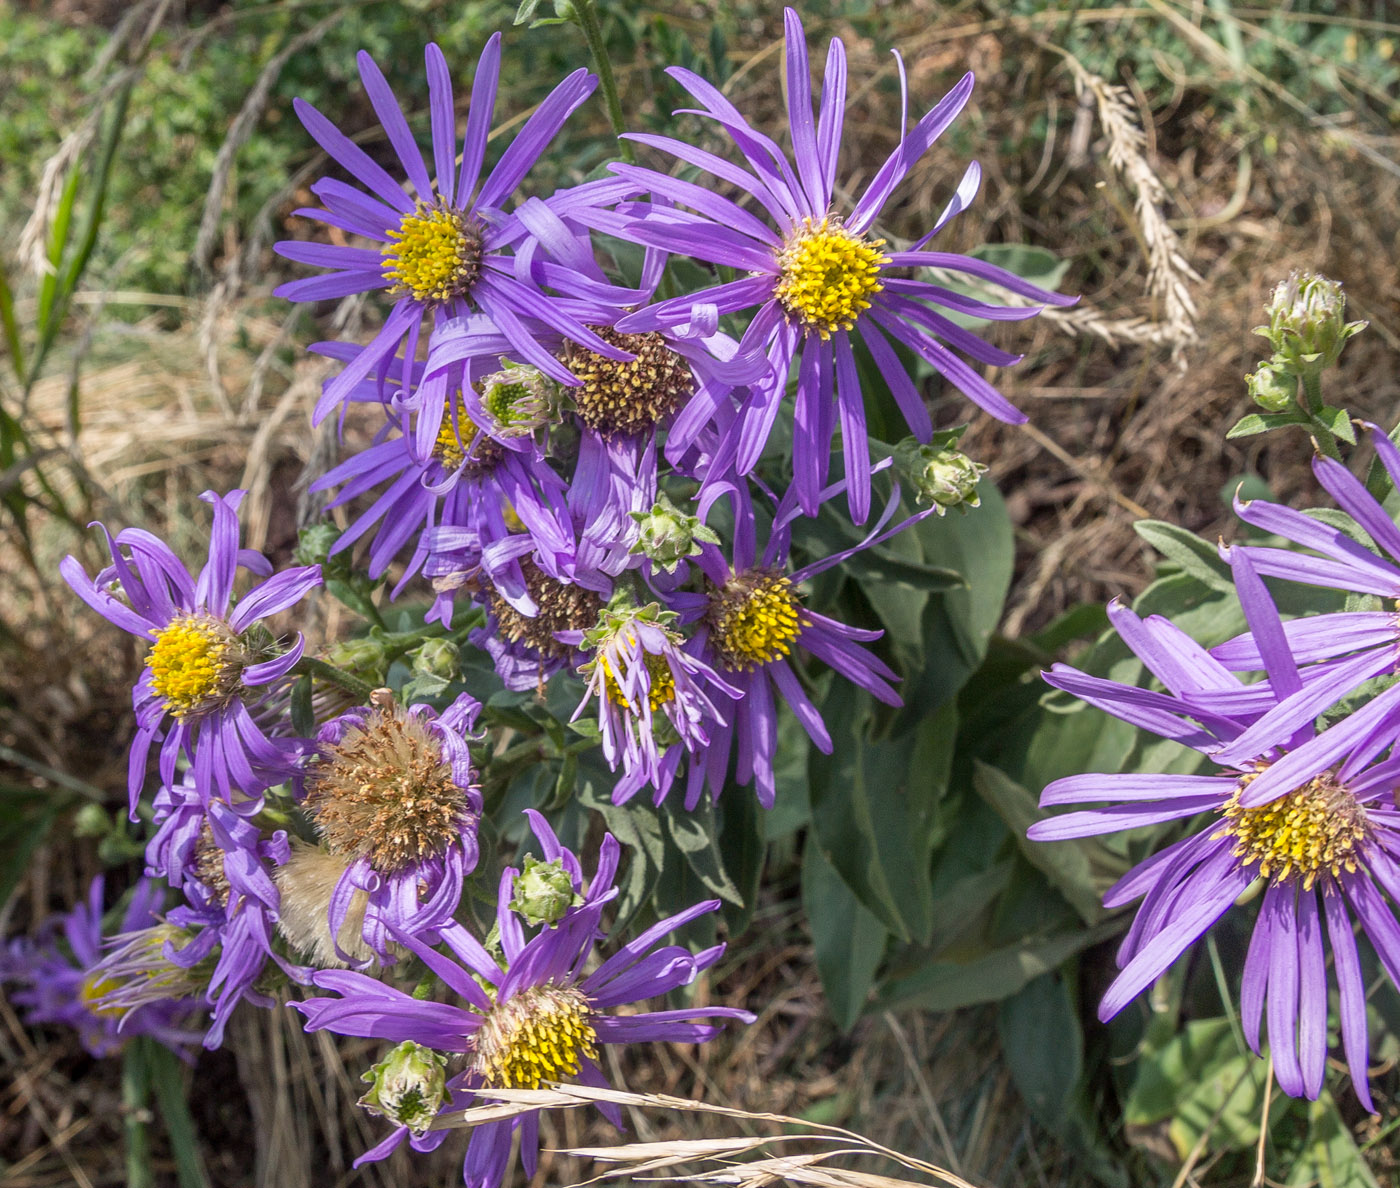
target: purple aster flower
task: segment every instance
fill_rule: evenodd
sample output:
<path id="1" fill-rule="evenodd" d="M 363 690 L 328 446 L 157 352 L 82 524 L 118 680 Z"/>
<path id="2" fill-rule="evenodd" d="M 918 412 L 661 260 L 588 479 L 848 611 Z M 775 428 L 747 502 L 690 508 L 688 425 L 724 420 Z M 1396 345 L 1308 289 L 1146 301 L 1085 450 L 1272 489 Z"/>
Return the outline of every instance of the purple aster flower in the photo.
<path id="1" fill-rule="evenodd" d="M 331 269 L 327 275 L 281 285 L 275 293 L 295 301 L 319 300 L 384 289 L 396 302 L 375 339 L 325 390 L 313 416 L 317 423 L 344 400 L 359 381 L 403 347 L 404 367 L 415 358 L 424 317 L 460 316 L 474 310 L 489 318 L 520 354 L 563 383 L 573 382 L 567 371 L 535 340 L 526 323 L 539 322 L 610 355 L 615 352 L 527 276 L 522 280 L 512 248 L 528 235 L 523 224 L 503 207 L 574 110 L 590 96 L 597 79 L 582 68 L 568 77 L 539 105 L 483 180 L 486 143 L 492 124 L 500 64 L 500 33 L 488 40 L 477 65 L 459 167 L 452 87 L 444 56 L 434 43 L 426 47 L 433 163 L 432 176 L 385 77 L 366 52 L 357 56 L 362 82 L 408 183 L 396 180 L 311 105 L 296 99 L 295 111 L 317 143 L 357 181 L 359 187 L 325 178 L 311 187 L 325 207 L 295 212 L 379 244 L 373 249 L 285 240 L 275 249 L 291 260 Z M 553 265 L 555 288 L 592 287 L 564 266 Z"/>
<path id="2" fill-rule="evenodd" d="M 736 743 L 738 750 L 736 780 L 742 785 L 754 782 L 760 804 L 771 809 L 777 793 L 773 762 L 777 746 L 777 702 L 787 702 L 814 743 L 825 753 L 832 752 L 832 739 L 791 664 L 794 649 L 805 651 L 890 706 L 903 705 L 891 685 L 899 676 L 861 645 L 880 638 L 884 632 L 850 627 L 804 606 L 801 583 L 882 541 L 929 514 L 930 508 L 887 529 L 900 500 L 897 488 L 872 532 L 860 544 L 788 572 L 792 522 L 801 514 L 792 488 L 778 504 L 764 551 L 758 554 L 756 518 L 746 487 L 740 482 L 715 486 L 711 498 L 726 490 L 732 495 L 736 523 L 731 564 L 717 545 L 705 544 L 695 562 L 705 577 L 704 593 L 676 593 L 668 601 L 688 621 L 699 621 L 686 650 L 703 659 L 740 693 L 729 721 L 713 727 L 708 748 L 692 762 L 686 794 L 687 809 L 696 806 L 707 781 L 713 797 L 719 797 Z M 823 500 L 839 493 L 844 483 L 837 483 L 821 493 Z"/>
<path id="3" fill-rule="evenodd" d="M 130 934 L 102 963 L 119 988 L 108 997 L 113 1004 L 129 1007 L 139 1005 L 168 978 L 183 977 L 197 985 L 200 996 L 210 1005 L 211 1024 L 203 1042 L 209 1049 L 220 1047 L 228 1019 L 241 1001 L 269 1007 L 274 1001 L 256 988 L 270 959 L 293 980 L 304 980 L 307 972 L 285 960 L 272 945 L 282 900 L 274 878 L 290 857 L 290 846 L 285 830 L 266 836 L 252 821 L 263 805 L 260 798 L 231 805 L 215 800 L 207 803 L 190 781 L 163 788 L 154 803 L 160 827 L 146 848 L 147 873 L 164 878 L 182 893 L 186 902 L 167 913 L 165 928 Z"/>
<path id="4" fill-rule="evenodd" d="M 174 784 L 177 759 L 182 752 L 191 759 L 196 786 L 206 802 L 215 791 L 228 801 L 237 787 L 253 797 L 288 776 L 300 751 L 295 741 L 269 738 L 254 716 L 264 701 L 301 658 L 304 642 L 299 633 L 289 648 L 281 648 L 261 621 L 290 607 L 323 582 L 319 566 L 292 568 L 271 577 L 272 567 L 260 553 L 240 548 L 237 509 L 245 492 L 236 490 L 223 497 L 207 491 L 200 497 L 215 508 L 208 560 L 196 580 L 165 543 L 143 529 L 125 529 L 114 538 L 103 526 L 112 562 L 92 580 L 71 554 L 60 563 L 60 572 L 77 594 L 109 621 L 153 644 L 132 695 L 138 725 L 129 760 L 129 795 L 133 821 L 151 745 L 160 739 L 159 771 L 163 784 Z M 232 588 L 239 566 L 267 578 L 235 601 Z"/>
<path id="5" fill-rule="evenodd" d="M 603 612 L 601 623 L 582 640 L 591 657 L 581 670 L 587 681 L 584 696 L 573 716 L 576 720 L 590 702 L 595 703 L 603 754 L 613 771 L 621 764 L 625 774 L 613 790 L 614 801 L 623 802 L 648 783 L 657 788 L 658 801 L 670 787 L 682 751 L 695 755 L 710 744 L 710 731 L 724 728 L 725 718 L 716 703 L 717 694 L 733 699 L 741 696 L 741 689 L 720 677 L 708 662 L 682 649 L 684 639 L 671 625 L 678 616 L 655 603 L 641 606 L 615 598 Z"/>
<path id="6" fill-rule="evenodd" d="M 997 321 L 1034 317 L 1039 307 L 986 305 L 935 283 L 895 275 L 897 271 L 925 267 L 989 282 L 1041 303 L 1070 304 L 1075 300 L 1040 289 L 1004 270 L 966 256 L 924 250 L 929 239 L 972 201 L 981 178 L 977 165 L 971 165 L 933 229 L 905 251 L 889 251 L 872 229 L 891 194 L 966 103 L 972 89 L 969 74 L 904 137 L 845 215 L 833 206 L 846 91 L 846 55 L 839 39 L 830 44 L 819 114 L 814 121 L 805 33 L 796 12 L 786 9 L 788 108 L 793 153 L 791 163 L 772 139 L 753 128 L 718 89 L 688 70 L 667 71 L 700 103 L 700 112 L 726 131 L 745 161 L 742 167 L 671 137 L 632 136 L 735 187 L 761 209 L 761 215 L 713 192 L 711 187 L 623 164 L 611 166 L 619 175 L 666 202 L 611 229 L 614 234 L 745 273 L 742 278 L 654 305 L 622 319 L 616 328 L 631 334 L 755 308 L 740 351 L 766 351 L 772 378 L 752 385 L 722 450 L 743 476 L 755 467 L 782 402 L 790 369 L 797 363 L 794 463 L 800 502 L 807 515 L 815 514 L 827 473 L 832 440 L 839 425 L 849 474 L 848 501 L 854 519 L 863 523 L 869 511 L 869 468 L 865 411 L 852 345 L 853 332 L 865 343 L 915 436 L 927 442 L 933 427 L 918 391 L 889 341 L 900 341 L 994 417 L 1015 423 L 1026 419 L 956 352 L 997 367 L 1018 361 L 950 320 L 949 311 Z"/>
<path id="7" fill-rule="evenodd" d="M 1258 880 L 1265 888 L 1243 971 L 1240 1008 L 1246 1039 L 1259 1052 L 1264 1017 L 1275 1074 L 1287 1094 L 1316 1098 L 1322 1087 L 1327 1049 L 1328 982 L 1325 947 L 1330 947 L 1338 992 L 1343 1051 L 1359 1098 L 1369 1108 L 1365 991 L 1353 931 L 1353 916 L 1371 940 L 1389 976 L 1400 985 L 1400 926 L 1386 897 L 1400 899 L 1400 817 L 1390 796 L 1400 774 L 1400 759 L 1376 760 L 1383 747 L 1364 737 L 1314 776 L 1254 804 L 1257 785 L 1307 745 L 1312 726 L 1276 731 L 1267 750 L 1245 761 L 1222 763 L 1221 750 L 1304 687 L 1276 611 L 1248 559 L 1236 558 L 1240 595 L 1269 679 L 1247 686 L 1195 642 L 1159 616 L 1141 620 L 1121 606 L 1110 610 L 1122 638 L 1167 689 L 1159 692 L 1095 678 L 1058 664 L 1045 679 L 1127 722 L 1217 757 L 1215 774 L 1119 773 L 1076 775 L 1050 783 L 1041 796 L 1042 807 L 1105 803 L 1035 823 L 1028 836 L 1045 841 L 1075 838 L 1207 816 L 1207 822 L 1132 869 L 1103 898 L 1110 909 L 1143 900 L 1117 955 L 1120 972 L 1100 1004 L 1099 1017 L 1107 1021 L 1151 984 Z"/>
<path id="8" fill-rule="evenodd" d="M 478 861 L 477 826 L 483 803 L 467 745 L 481 704 L 465 693 L 440 714 L 428 705 L 398 706 L 388 697 L 327 722 L 318 733 L 320 757 L 308 768 L 303 808 L 319 834 L 323 846 L 300 848 L 277 874 L 283 895 L 282 928 L 295 945 L 314 951 L 318 964 L 394 960 L 390 931 L 430 935 L 450 921 L 461 900 L 464 879 Z"/>
<path id="9" fill-rule="evenodd" d="M 200 1033 L 184 1026 L 198 1009 L 187 987 L 170 981 L 163 992 L 131 1011 L 107 998 L 121 986 L 101 966 L 104 938 L 102 928 L 104 879 L 98 875 L 90 885 L 87 902 L 77 904 L 69 914 L 46 921 L 37 940 L 17 939 L 0 956 L 0 980 L 25 985 L 11 995 L 11 1001 L 24 1009 L 28 1024 L 53 1023 L 74 1027 L 88 1053 L 99 1058 L 117 1053 L 134 1036 L 148 1035 L 177 1053 L 200 1040 Z M 120 925 L 122 934 L 156 926 L 164 890 L 154 881 L 142 880 L 135 888 Z M 67 950 L 59 945 L 60 934 Z"/>
<path id="10" fill-rule="evenodd" d="M 587 1085 L 607 1086 L 598 1062 L 599 1045 L 649 1041 L 704 1042 L 721 1030 L 713 1019 L 753 1020 L 753 1014 L 736 1008 L 702 1007 L 623 1015 L 609 1013 L 612 1008 L 665 994 L 692 981 L 722 956 L 723 944 L 693 955 L 683 947 L 659 944 L 671 931 L 719 907 L 719 900 L 706 901 L 657 923 L 585 974 L 599 937 L 602 912 L 617 893 L 613 885 L 620 849 L 610 834 L 604 838 L 597 870 L 585 893 L 577 858 L 560 845 L 542 817 L 528 813 L 546 860 L 566 872 L 579 902 L 531 935 L 517 903 L 517 869 L 506 869 L 499 885 L 497 927 L 503 958 L 500 962 L 459 925 L 442 930 L 442 939 L 457 960 L 445 957 L 407 933 L 397 936 L 461 1000 L 460 1004 L 425 1002 L 351 970 L 316 973 L 315 984 L 339 996 L 312 998 L 296 1005 L 307 1017 L 306 1029 L 416 1044 L 469 1058 L 467 1068 L 447 1083 L 459 1096 L 452 1108 L 470 1107 L 479 1092 L 497 1088 L 536 1088 L 546 1082 L 573 1079 Z M 521 1158 L 527 1175 L 533 1175 L 538 1153 L 538 1111 L 473 1128 L 463 1170 L 467 1188 L 497 1188 L 505 1178 L 513 1133 L 519 1130 Z M 357 1162 L 384 1158 L 408 1136 L 403 1125 Z M 620 1128 L 622 1119 L 615 1107 L 599 1103 L 601 1112 Z"/>

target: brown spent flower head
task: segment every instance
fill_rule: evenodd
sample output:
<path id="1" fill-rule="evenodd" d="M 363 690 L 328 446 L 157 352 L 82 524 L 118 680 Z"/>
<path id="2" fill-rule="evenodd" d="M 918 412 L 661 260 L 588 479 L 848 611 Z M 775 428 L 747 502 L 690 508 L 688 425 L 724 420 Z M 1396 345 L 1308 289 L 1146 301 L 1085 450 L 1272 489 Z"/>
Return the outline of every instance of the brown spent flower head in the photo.
<path id="1" fill-rule="evenodd" d="M 530 560 L 522 559 L 520 565 L 528 591 L 540 610 L 535 617 L 526 616 L 510 605 L 493 589 L 489 592 L 490 608 L 497 621 L 499 634 L 510 642 L 527 645 L 548 659 L 567 659 L 573 650 L 570 646 L 555 639 L 554 632 L 572 630 L 586 631 L 597 625 L 603 604 L 599 595 L 580 586 L 558 581 L 543 572 Z"/>
<path id="2" fill-rule="evenodd" d="M 225 853 L 215 840 L 210 824 L 206 818 L 196 844 L 194 857 L 196 875 L 221 906 L 227 907 L 230 891 L 224 863 Z"/>
<path id="3" fill-rule="evenodd" d="M 577 344 L 571 344 L 564 358 L 565 364 L 583 383 L 566 391 L 585 426 L 605 436 L 650 432 L 677 409 L 694 391 L 695 383 L 688 362 L 669 347 L 660 332 L 624 334 L 607 327 L 597 327 L 595 332 L 605 341 L 636 356 L 628 362 L 609 359 Z"/>
<path id="4" fill-rule="evenodd" d="M 380 874 L 394 874 L 417 862 L 439 856 L 460 839 L 472 816 L 465 789 L 454 781 L 450 764 L 443 756 L 441 745 L 418 716 L 383 701 L 367 713 L 364 724 L 350 726 L 336 743 L 323 747 L 319 760 L 308 772 L 308 793 L 304 804 L 330 854 L 351 859 L 366 858 Z"/>

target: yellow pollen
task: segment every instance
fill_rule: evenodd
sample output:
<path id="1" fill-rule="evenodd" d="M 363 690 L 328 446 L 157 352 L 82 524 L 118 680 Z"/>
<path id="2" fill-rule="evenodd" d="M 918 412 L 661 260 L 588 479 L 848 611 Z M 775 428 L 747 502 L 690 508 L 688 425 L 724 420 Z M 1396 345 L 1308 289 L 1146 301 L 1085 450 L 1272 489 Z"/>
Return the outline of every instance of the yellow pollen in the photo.
<path id="1" fill-rule="evenodd" d="M 786 657 L 810 620 L 802 613 L 800 597 L 787 577 L 772 572 L 754 571 L 734 576 L 724 587 L 713 592 L 708 616 L 713 644 L 727 669 L 748 671 Z"/>
<path id="2" fill-rule="evenodd" d="M 859 316 L 871 306 L 870 298 L 884 288 L 879 271 L 891 261 L 881 250 L 885 240 L 871 240 L 846 230 L 836 218 L 827 215 L 818 225 L 809 216 L 790 234 L 777 258 L 781 274 L 774 294 L 787 313 L 807 330 L 825 339 L 838 330 L 851 330 Z"/>
<path id="3" fill-rule="evenodd" d="M 1328 873 L 1335 879 L 1345 872 L 1356 873 L 1359 853 L 1373 836 L 1364 807 L 1329 775 L 1324 774 L 1303 787 L 1258 807 L 1242 807 L 1239 802 L 1241 794 L 1258 772 L 1244 777 L 1222 810 L 1223 822 L 1211 838 L 1234 837 L 1233 853 L 1247 867 L 1257 864 L 1259 876 L 1278 882 L 1301 878 L 1304 890 L 1310 890 L 1319 876 Z"/>
<path id="4" fill-rule="evenodd" d="M 526 990 L 494 1006 L 486 1016 L 476 1036 L 473 1068 L 487 1088 L 539 1088 L 542 1082 L 578 1076 L 581 1056 L 596 1061 L 597 1034 L 591 1025 L 588 999 L 576 988 L 558 988 L 548 984 Z"/>
<path id="5" fill-rule="evenodd" d="M 165 628 L 153 631 L 154 644 L 144 663 L 151 671 L 151 687 L 165 701 L 170 712 L 178 719 L 196 715 L 228 700 L 236 688 L 239 666 L 232 656 L 236 649 L 236 638 L 225 624 L 208 614 L 176 616 Z"/>
<path id="6" fill-rule="evenodd" d="M 119 1017 L 126 1013 L 126 1007 L 100 1004 L 103 997 L 119 989 L 122 985 L 121 981 L 108 976 L 99 969 L 93 969 L 81 982 L 78 995 L 80 1001 L 93 1015 L 101 1017 Z"/>
<path id="7" fill-rule="evenodd" d="M 675 681 L 669 666 L 659 654 L 644 652 L 644 661 L 650 678 L 648 699 L 650 710 L 655 711 L 675 698 Z M 615 704 L 625 709 L 630 709 L 632 704 L 624 693 L 606 657 L 600 655 L 599 662 L 602 666 L 607 694 Z"/>
<path id="8" fill-rule="evenodd" d="M 467 417 L 456 400 L 449 398 L 445 403 L 442 422 L 433 449 L 433 454 L 447 470 L 456 470 L 462 463 L 478 432 L 477 426 Z"/>
<path id="9" fill-rule="evenodd" d="M 399 228 L 388 232 L 391 241 L 380 248 L 382 276 L 391 284 L 390 293 L 394 296 L 408 296 L 423 303 L 444 303 L 465 295 L 479 274 L 482 256 L 482 238 L 479 229 L 459 211 L 420 202 L 414 212 L 403 216 Z"/>

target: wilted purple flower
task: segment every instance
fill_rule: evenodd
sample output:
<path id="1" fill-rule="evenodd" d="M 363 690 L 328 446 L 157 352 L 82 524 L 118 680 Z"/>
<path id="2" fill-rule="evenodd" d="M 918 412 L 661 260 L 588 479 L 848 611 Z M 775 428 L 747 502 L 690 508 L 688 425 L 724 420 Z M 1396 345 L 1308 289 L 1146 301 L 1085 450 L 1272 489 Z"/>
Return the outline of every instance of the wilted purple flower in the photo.
<path id="1" fill-rule="evenodd" d="M 573 382 L 568 372 L 535 340 L 526 323 L 535 321 L 610 355 L 615 349 L 596 337 L 561 304 L 520 273 L 512 248 L 529 235 L 522 223 L 503 208 L 572 112 L 590 95 L 598 80 L 582 68 L 568 77 L 534 111 L 483 181 L 482 168 L 493 117 L 500 64 L 500 33 L 488 40 L 477 65 L 459 167 L 452 87 L 444 57 L 435 43 L 424 50 L 429 87 L 434 181 L 386 79 L 366 52 L 357 56 L 362 82 L 402 168 L 407 185 L 396 180 L 311 105 L 296 99 L 296 113 L 318 144 L 364 188 L 325 178 L 311 187 L 326 207 L 295 212 L 381 245 L 371 249 L 284 240 L 275 247 L 286 258 L 333 270 L 325 276 L 282 284 L 275 293 L 295 301 L 314 301 L 381 289 L 397 300 L 376 337 L 325 389 L 313 416 L 317 423 L 344 401 L 357 382 L 395 355 L 402 343 L 405 370 L 415 357 L 424 315 L 455 317 L 475 310 L 490 319 L 521 355 L 563 383 Z M 566 290 L 582 279 L 561 265 L 553 265 L 555 287 Z"/>
<path id="2" fill-rule="evenodd" d="M 513 904 L 519 871 L 507 868 L 499 885 L 497 926 L 504 961 L 497 961 L 460 925 L 442 930 L 442 939 L 458 960 L 448 959 L 406 933 L 396 937 L 462 1000 L 461 1005 L 422 1001 L 351 970 L 317 972 L 315 984 L 338 995 L 294 1004 L 307 1015 L 307 1029 L 417 1044 L 470 1058 L 466 1069 L 448 1083 L 460 1096 L 452 1108 L 470 1107 L 479 1091 L 497 1088 L 536 1088 L 548 1081 L 575 1079 L 586 1085 L 607 1086 L 598 1062 L 599 1045 L 649 1041 L 704 1042 L 719 1032 L 719 1025 L 695 1019 L 754 1019 L 748 1011 L 712 1006 L 623 1015 L 609 1013 L 611 1008 L 661 995 L 687 984 L 721 957 L 723 944 L 694 955 L 680 946 L 657 946 L 671 931 L 719 907 L 718 900 L 706 901 L 655 924 L 588 973 L 583 972 L 599 938 L 602 911 L 613 898 L 619 847 L 610 834 L 604 838 L 596 874 L 585 892 L 577 858 L 561 846 L 541 816 L 528 813 L 547 862 L 559 862 L 582 901 L 530 936 Z M 497 1188 L 505 1176 L 514 1131 L 521 1131 L 520 1153 L 527 1175 L 533 1175 L 538 1151 L 538 1111 L 473 1128 L 463 1171 L 467 1188 Z M 357 1162 L 384 1158 L 408 1136 L 403 1125 Z M 603 1114 L 620 1127 L 617 1108 L 600 1102 Z"/>
<path id="3" fill-rule="evenodd" d="M 298 946 L 315 950 L 319 964 L 392 960 L 391 930 L 429 936 L 450 921 L 461 900 L 464 879 L 478 861 L 477 825 L 483 803 L 467 745 L 481 705 L 466 693 L 440 714 L 427 705 L 398 706 L 386 698 L 325 723 L 318 736 L 320 756 L 307 770 L 304 810 L 320 835 L 322 848 L 300 848 L 278 873 L 284 930 Z M 330 886 L 323 873 L 329 867 L 339 872 Z"/>
<path id="4" fill-rule="evenodd" d="M 289 607 L 323 583 L 319 566 L 292 568 L 271 577 L 272 567 L 260 553 L 240 548 L 237 509 L 245 493 L 237 489 L 222 497 L 209 490 L 199 497 L 215 508 L 209 558 L 196 581 L 167 545 L 143 529 L 125 529 L 114 538 L 102 527 L 113 563 L 91 579 L 71 554 L 60 563 L 60 572 L 77 594 L 109 621 L 153 644 L 132 694 L 138 726 L 129 761 L 129 797 L 134 820 L 151 744 L 163 738 L 158 764 L 163 784 L 174 784 L 179 753 L 190 757 L 195 783 L 206 802 L 215 791 L 228 801 L 237 787 L 253 797 L 287 776 L 299 751 L 296 744 L 268 737 L 253 715 L 271 688 L 302 658 L 302 635 L 283 650 L 260 621 Z M 241 566 L 268 579 L 233 602 L 236 569 Z"/>
<path id="5" fill-rule="evenodd" d="M 1208 823 L 1140 863 L 1105 894 L 1110 909 L 1143 899 L 1117 957 L 1121 971 L 1100 1003 L 1099 1017 L 1107 1021 L 1154 981 L 1259 879 L 1266 889 L 1244 966 L 1240 1007 L 1245 1036 L 1257 1052 L 1267 998 L 1267 1031 L 1275 1074 L 1286 1093 L 1315 1098 L 1321 1090 L 1327 1053 L 1328 981 L 1323 936 L 1324 919 L 1337 981 L 1343 1049 L 1359 1099 L 1369 1108 L 1365 990 L 1353 934 L 1353 915 L 1370 938 L 1390 978 L 1400 984 L 1400 927 L 1383 893 L 1400 900 L 1400 817 L 1390 795 L 1400 776 L 1400 759 L 1375 760 L 1384 747 L 1363 740 L 1318 774 L 1261 804 L 1250 804 L 1253 788 L 1304 746 L 1313 726 L 1282 730 L 1257 757 L 1225 765 L 1210 776 L 1128 772 L 1071 776 L 1051 783 L 1041 795 L 1042 807 L 1103 802 L 1107 805 L 1040 820 L 1028 831 L 1031 839 L 1051 842 L 1208 815 Z M 1241 597 L 1269 679 L 1247 686 L 1183 633 L 1159 616 L 1141 620 L 1123 607 L 1110 610 L 1123 639 L 1167 689 L 1159 692 L 1095 678 L 1058 664 L 1045 679 L 1126 721 L 1209 754 L 1218 752 L 1304 687 L 1263 584 L 1244 558 L 1236 561 Z"/>
<path id="6" fill-rule="evenodd" d="M 24 986 L 10 995 L 10 1001 L 24 1009 L 28 1024 L 53 1023 L 75 1028 L 87 1052 L 98 1058 L 113 1055 L 135 1036 L 148 1035 L 177 1053 L 184 1047 L 199 1042 L 200 1033 L 184 1026 L 199 1009 L 185 985 L 167 984 L 164 993 L 131 1011 L 104 999 L 120 986 L 100 966 L 104 941 L 102 929 L 104 878 L 98 875 L 90 884 L 87 902 L 77 904 L 68 914 L 47 920 L 37 940 L 16 939 L 0 955 L 0 981 Z M 142 879 L 135 888 L 121 922 L 120 932 L 129 933 L 155 926 L 164 891 L 157 882 Z M 67 951 L 60 947 L 59 936 L 67 943 Z"/>
<path id="7" fill-rule="evenodd" d="M 831 41 L 818 119 L 813 119 L 809 63 L 802 24 L 793 9 L 786 9 L 788 110 L 793 149 L 792 164 L 773 140 L 752 127 L 719 90 L 690 71 L 673 67 L 669 72 L 732 139 L 745 161 L 742 167 L 671 137 L 632 136 L 739 189 L 768 215 L 766 219 L 713 192 L 712 187 L 623 164 L 611 166 L 620 176 L 665 201 L 612 229 L 614 234 L 743 272 L 738 280 L 661 302 L 622 319 L 616 328 L 629 333 L 676 326 L 756 307 L 740 352 L 766 351 L 773 373 L 752 387 L 720 451 L 743 475 L 753 470 L 772 428 L 792 364 L 798 364 L 794 451 L 795 480 L 804 512 L 814 515 L 828 471 L 831 442 L 839 423 L 849 481 L 847 497 L 853 517 L 863 523 L 869 510 L 869 467 L 865 410 L 851 336 L 859 333 L 914 434 L 927 442 L 933 428 L 918 390 L 891 346 L 890 337 L 904 344 L 993 416 L 1015 423 L 1026 419 L 949 347 L 981 362 L 1001 366 L 1018 360 L 953 323 L 944 310 L 998 321 L 1028 318 L 1040 308 L 988 305 L 933 283 L 896 276 L 894 270 L 927 267 L 990 282 L 1038 302 L 1072 304 L 1074 299 L 1045 291 L 1002 269 L 967 256 L 923 250 L 929 239 L 972 201 L 981 178 L 977 165 L 969 167 L 953 198 L 930 232 L 905 251 L 890 251 L 871 231 L 891 194 L 966 103 L 973 83 L 970 73 L 909 132 L 875 174 L 847 215 L 833 208 L 846 90 L 846 57 L 840 40 Z"/>

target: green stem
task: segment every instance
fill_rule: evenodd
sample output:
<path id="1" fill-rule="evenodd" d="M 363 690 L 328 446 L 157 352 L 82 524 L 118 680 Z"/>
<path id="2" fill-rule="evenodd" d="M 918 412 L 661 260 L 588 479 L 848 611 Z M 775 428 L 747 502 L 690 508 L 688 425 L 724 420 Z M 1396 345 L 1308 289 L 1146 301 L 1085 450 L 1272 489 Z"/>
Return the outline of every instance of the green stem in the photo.
<path id="1" fill-rule="evenodd" d="M 1309 369 L 1302 374 L 1302 379 L 1307 409 L 1314 416 L 1320 412 L 1323 406 L 1320 375 L 1317 371 Z"/>
<path id="2" fill-rule="evenodd" d="M 604 39 L 594 0 L 574 0 L 575 19 L 587 41 L 597 69 L 611 123 L 616 134 L 621 137 L 628 129 L 621 106 L 619 93 Z M 624 160 L 630 164 L 635 163 L 635 154 L 630 140 L 619 140 L 619 151 Z"/>
<path id="3" fill-rule="evenodd" d="M 293 668 L 293 673 L 310 675 L 335 684 L 354 695 L 362 701 L 367 702 L 374 690 L 371 685 L 348 672 L 317 658 L 304 656 Z"/>
<path id="4" fill-rule="evenodd" d="M 148 1056 L 149 1038 L 142 1036 L 135 1038 L 127 1047 L 124 1054 L 122 1077 L 122 1109 L 125 1134 L 127 1188 L 154 1188 L 154 1179 L 151 1169 L 149 1134 L 147 1124 L 149 1120 L 150 1070 Z"/>

